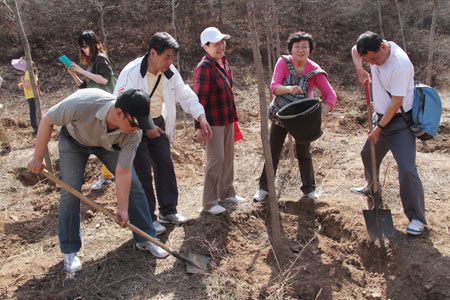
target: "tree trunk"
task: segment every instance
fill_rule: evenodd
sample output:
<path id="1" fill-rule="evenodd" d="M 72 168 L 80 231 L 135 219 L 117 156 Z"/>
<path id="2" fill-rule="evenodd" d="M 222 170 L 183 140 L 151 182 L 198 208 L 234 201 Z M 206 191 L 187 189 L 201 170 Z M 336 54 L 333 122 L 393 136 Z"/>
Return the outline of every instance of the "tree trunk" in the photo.
<path id="1" fill-rule="evenodd" d="M 426 84 L 431 86 L 432 82 L 432 68 L 433 64 L 434 48 L 434 40 L 437 17 L 439 6 L 439 0 L 433 0 L 433 8 L 432 21 L 430 29 L 429 44 L 429 49 L 428 62 L 427 71 Z"/>
<path id="2" fill-rule="evenodd" d="M 275 191 L 274 176 L 274 172 L 269 143 L 267 108 L 263 71 L 259 46 L 259 39 L 256 27 L 256 23 L 254 13 L 254 0 L 247 1 L 247 9 L 249 25 L 251 33 L 252 41 L 251 41 L 258 83 L 258 90 L 260 106 L 261 126 L 261 135 L 262 143 L 265 159 L 265 170 L 267 177 L 271 218 L 271 241 L 275 254 L 280 253 L 281 247 L 280 222 L 279 217 L 279 210 Z"/>
<path id="3" fill-rule="evenodd" d="M 397 9 L 398 16 L 400 28 L 401 36 L 402 37 L 403 49 L 406 53 L 407 52 L 405 36 L 404 35 L 403 22 L 401 16 L 400 8 L 399 5 L 398 0 L 395 0 L 395 2 Z"/>
<path id="4" fill-rule="evenodd" d="M 220 30 L 222 30 L 223 24 L 223 2 L 222 0 L 218 0 L 218 25 Z"/>
<path id="5" fill-rule="evenodd" d="M 378 17 L 378 21 L 379 25 L 380 34 L 384 39 L 385 34 L 384 33 L 383 25 L 382 14 L 382 0 L 377 0 Z"/>
<path id="6" fill-rule="evenodd" d="M 276 56 L 278 59 L 281 55 L 281 42 L 280 42 L 278 18 L 277 12 L 274 1 L 272 0 L 270 0 L 271 4 L 271 10 L 273 14 L 273 24 L 275 36 L 275 38 L 276 44 L 275 42 L 276 50 Z"/>
<path id="7" fill-rule="evenodd" d="M 277 12 L 274 1 L 273 0 L 269 0 L 268 7 L 270 7 L 270 9 L 272 13 L 272 20 L 273 20 L 270 24 L 273 26 L 274 30 L 275 39 L 274 44 L 275 42 L 276 56 L 273 60 L 275 66 L 277 60 L 281 55 L 281 45 L 278 27 L 278 17 Z M 292 136 L 288 133 L 288 148 L 289 156 L 291 163 L 295 163 L 295 157 L 293 140 Z M 268 22 L 266 22 L 266 25 L 268 25 Z M 270 86 L 269 89 L 270 91 Z"/>
<path id="8" fill-rule="evenodd" d="M 294 140 L 291 134 L 288 134 L 288 146 L 289 158 L 291 163 L 292 164 L 290 165 L 295 167 L 295 161 L 296 157 L 294 144 Z"/>
<path id="9" fill-rule="evenodd" d="M 104 23 L 104 18 L 105 12 L 103 8 L 100 11 L 99 9 L 100 17 L 100 27 L 103 37 L 103 46 L 107 49 L 108 49 L 107 44 L 107 38 L 106 31 Z"/>
<path id="10" fill-rule="evenodd" d="M 176 8 L 179 5 L 178 0 L 171 0 L 170 2 L 172 19 L 171 23 L 174 36 L 175 39 L 178 43 L 178 29 L 176 21 L 177 21 Z M 187 117 L 186 113 L 182 108 L 183 119 L 183 123 L 185 134 L 187 134 L 188 130 L 187 121 Z M 176 66 L 180 73 L 181 75 L 182 73 L 180 62 L 180 55 L 179 51 L 177 51 L 176 56 Z M 178 106 L 176 107 L 180 107 L 182 106 Z"/>
<path id="11" fill-rule="evenodd" d="M 176 14 L 177 0 L 171 0 L 172 21 L 172 28 L 175 36 L 175 40 L 179 41 L 178 40 L 178 30 L 176 24 Z M 181 72 L 180 66 L 179 51 L 177 51 L 176 62 L 176 66 L 180 71 Z"/>
<path id="12" fill-rule="evenodd" d="M 40 100 L 39 89 L 36 82 L 36 77 L 34 73 L 34 69 L 33 67 L 31 53 L 28 41 L 21 18 L 18 5 L 16 0 L 14 0 L 13 11 L 15 16 L 17 29 L 21 38 L 24 50 L 27 63 L 27 68 L 29 73 L 31 86 L 33 91 L 34 97 L 36 104 L 36 116 L 37 122 L 39 125 L 41 118 L 41 111 Z M 48 172 L 54 173 L 53 167 L 51 161 L 49 153 L 47 148 L 45 156 L 45 162 Z"/>
<path id="13" fill-rule="evenodd" d="M 267 10 L 263 10 L 265 29 L 266 40 L 267 56 L 268 70 L 269 78 L 272 76 L 273 72 L 273 46 L 271 24 L 272 19 Z M 272 92 L 271 94 L 270 83 L 268 89 L 269 93 L 269 97 L 272 98 Z"/>

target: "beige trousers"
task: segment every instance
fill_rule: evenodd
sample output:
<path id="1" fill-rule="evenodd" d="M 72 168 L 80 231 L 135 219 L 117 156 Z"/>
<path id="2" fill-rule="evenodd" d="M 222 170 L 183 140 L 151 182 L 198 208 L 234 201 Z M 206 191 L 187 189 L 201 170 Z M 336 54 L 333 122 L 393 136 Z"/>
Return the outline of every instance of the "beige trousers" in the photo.
<path id="1" fill-rule="evenodd" d="M 219 200 L 235 196 L 235 190 L 233 186 L 234 176 L 234 124 L 230 124 L 225 126 L 211 126 L 212 132 L 212 139 L 206 143 L 206 152 L 207 160 L 204 171 L 205 174 L 203 196 L 203 207 L 206 210 L 217 204 Z"/>

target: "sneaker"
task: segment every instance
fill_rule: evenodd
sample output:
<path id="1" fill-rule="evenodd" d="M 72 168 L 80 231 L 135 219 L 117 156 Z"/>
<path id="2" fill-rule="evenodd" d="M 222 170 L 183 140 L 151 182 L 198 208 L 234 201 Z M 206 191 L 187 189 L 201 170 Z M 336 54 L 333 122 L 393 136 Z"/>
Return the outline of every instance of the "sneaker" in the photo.
<path id="1" fill-rule="evenodd" d="M 213 215 L 218 215 L 226 211 L 226 209 L 220 205 L 219 204 L 215 205 L 209 209 L 205 211 Z"/>
<path id="2" fill-rule="evenodd" d="M 311 191 L 313 192 L 310 192 L 305 195 L 308 200 L 314 200 L 319 198 L 319 196 L 317 192 L 315 191 Z"/>
<path id="3" fill-rule="evenodd" d="M 183 224 L 188 222 L 190 220 L 184 216 L 180 214 L 176 213 L 174 214 L 169 214 L 165 215 L 159 214 L 158 219 L 159 222 L 162 223 L 171 223 L 177 225 Z"/>
<path id="4" fill-rule="evenodd" d="M 157 221 L 153 221 L 153 223 L 152 224 L 156 232 L 157 237 L 158 236 L 161 235 L 166 231 L 166 227 L 162 225 Z"/>
<path id="5" fill-rule="evenodd" d="M 241 204 L 246 201 L 245 200 L 245 199 L 237 195 L 234 196 L 225 198 L 224 201 L 229 202 L 235 204 Z"/>
<path id="6" fill-rule="evenodd" d="M 361 187 L 357 187 L 351 188 L 351 192 L 357 194 L 362 194 L 366 196 L 367 196 L 372 193 L 371 192 L 370 188 L 368 186 L 365 186 Z"/>
<path id="7" fill-rule="evenodd" d="M 158 258 L 166 258 L 169 254 L 167 251 L 149 241 L 145 241 L 141 242 L 138 242 L 137 241 L 136 246 L 139 250 L 148 251 L 153 255 Z"/>
<path id="8" fill-rule="evenodd" d="M 112 183 L 112 180 L 106 178 L 102 176 L 100 176 L 97 182 L 92 185 L 91 188 L 93 190 L 99 190 L 106 186 L 107 185 Z"/>
<path id="9" fill-rule="evenodd" d="M 269 193 L 267 191 L 260 189 L 255 193 L 255 195 L 253 197 L 254 202 L 260 202 L 265 200 Z"/>
<path id="10" fill-rule="evenodd" d="M 76 252 L 72 253 L 64 253 L 64 267 L 66 272 L 70 273 L 74 273 L 80 271 L 82 267 L 81 263 L 78 257 Z"/>
<path id="11" fill-rule="evenodd" d="M 424 230 L 424 225 L 421 221 L 414 219 L 409 223 L 409 224 L 406 229 L 407 234 L 417 236 L 422 234 Z"/>

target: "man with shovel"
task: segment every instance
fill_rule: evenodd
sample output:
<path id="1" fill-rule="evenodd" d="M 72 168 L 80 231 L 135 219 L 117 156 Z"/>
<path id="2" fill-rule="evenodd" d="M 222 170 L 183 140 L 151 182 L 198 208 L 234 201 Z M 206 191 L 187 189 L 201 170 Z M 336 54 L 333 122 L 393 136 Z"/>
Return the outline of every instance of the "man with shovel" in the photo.
<path id="1" fill-rule="evenodd" d="M 407 233 L 413 235 L 422 235 L 425 223 L 424 190 L 416 168 L 416 146 L 415 137 L 401 113 L 401 106 L 410 120 L 414 91 L 414 68 L 406 53 L 397 45 L 393 42 L 384 40 L 380 35 L 372 32 L 366 32 L 359 36 L 356 44 L 352 49 L 352 56 L 359 82 L 363 84 L 367 81 L 372 81 L 373 99 L 373 105 L 378 118 L 377 126 L 371 131 L 361 153 L 367 186 L 358 188 L 353 188 L 352 192 L 362 193 L 368 195 L 373 191 L 372 184 L 372 171 L 370 151 L 370 141 L 375 142 L 376 166 L 378 171 L 382 160 L 390 149 L 397 163 L 400 188 L 400 196 L 404 211 L 410 222 L 406 229 Z M 371 75 L 363 69 L 362 61 L 370 64 Z"/>
<path id="2" fill-rule="evenodd" d="M 129 220 L 133 224 L 151 236 L 156 236 L 145 194 L 133 166 L 133 160 L 142 135 L 141 129 L 146 130 L 156 127 L 149 116 L 149 99 L 141 90 L 128 89 L 118 98 L 100 89 L 81 89 L 49 109 L 40 122 L 33 157 L 28 165 L 28 169 L 35 174 L 44 169 L 43 159 L 54 125 L 62 126 L 58 144 L 60 160 L 60 171 L 62 180 L 79 192 L 84 181 L 85 167 L 90 154 L 96 155 L 110 170 L 114 170 L 116 181 L 117 208 L 116 221 L 124 228 Z M 64 255 L 64 267 L 67 272 L 77 272 L 82 268 L 77 253 L 81 247 L 80 222 L 80 200 L 62 188 L 59 209 L 59 234 L 60 248 Z M 137 248 L 148 251 L 158 258 L 168 257 L 168 252 L 138 235 L 134 234 Z"/>

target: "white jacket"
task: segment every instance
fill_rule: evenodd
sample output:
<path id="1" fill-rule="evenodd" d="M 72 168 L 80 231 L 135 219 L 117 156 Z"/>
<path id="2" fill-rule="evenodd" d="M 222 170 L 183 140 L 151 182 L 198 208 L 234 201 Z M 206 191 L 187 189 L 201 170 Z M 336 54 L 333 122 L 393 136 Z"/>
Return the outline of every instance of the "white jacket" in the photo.
<path id="1" fill-rule="evenodd" d="M 163 97 L 164 101 L 162 109 L 162 114 L 165 120 L 166 127 L 165 132 L 171 142 L 174 135 L 176 119 L 176 102 L 180 103 L 182 109 L 193 116 L 197 120 L 200 115 L 205 113 L 203 106 L 199 102 L 197 95 L 193 91 L 183 80 L 175 66 L 171 65 L 169 69 L 162 75 L 163 85 Z M 116 83 L 114 91 L 114 95 L 118 96 L 126 90 L 131 88 L 136 89 L 140 89 L 148 95 L 151 93 L 148 86 L 147 72 L 148 54 L 138 58 L 127 64 L 120 74 Z"/>

